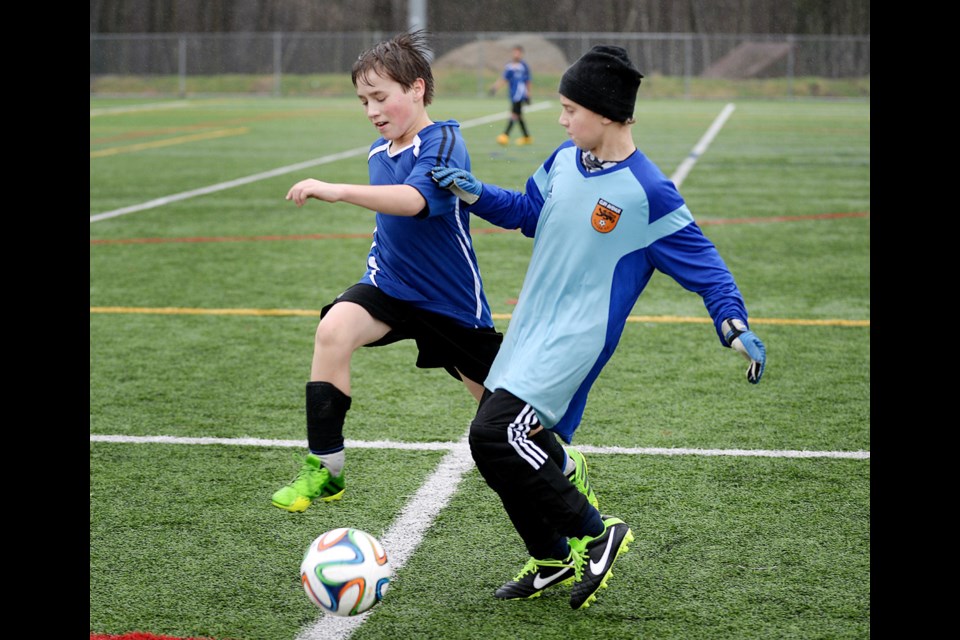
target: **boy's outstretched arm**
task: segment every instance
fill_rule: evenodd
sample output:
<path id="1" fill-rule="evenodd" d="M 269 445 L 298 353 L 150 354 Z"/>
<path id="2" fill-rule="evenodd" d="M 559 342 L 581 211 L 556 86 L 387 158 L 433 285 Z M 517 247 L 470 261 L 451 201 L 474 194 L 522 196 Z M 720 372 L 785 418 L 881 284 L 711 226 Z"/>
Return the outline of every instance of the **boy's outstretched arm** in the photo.
<path id="1" fill-rule="evenodd" d="M 500 188 L 495 185 L 483 183 L 470 173 L 462 169 L 436 166 L 431 172 L 432 178 L 440 187 L 451 190 L 457 197 L 470 206 L 470 212 L 491 223 L 506 229 L 518 229 L 529 238 L 534 236 L 543 202 L 533 180 L 528 180 L 528 193 L 526 194 Z"/>
<path id="2" fill-rule="evenodd" d="M 303 205 L 307 199 L 312 198 L 328 202 L 346 202 L 385 214 L 404 216 L 416 216 L 426 207 L 426 201 L 417 189 L 408 185 L 360 185 L 337 183 L 329 183 L 314 179 L 305 179 L 293 185 L 285 196 L 285 200 L 291 200 L 299 207 Z"/>
<path id="3" fill-rule="evenodd" d="M 731 273 L 714 245 L 702 233 L 696 224 L 689 225 L 653 243 L 648 250 L 651 260 L 657 269 L 671 277 L 686 289 L 700 295 L 711 318 L 722 344 L 740 353 L 749 363 L 746 373 L 747 380 L 753 384 L 759 383 L 764 372 L 766 363 L 766 346 L 749 328 L 747 311 L 740 291 Z"/>

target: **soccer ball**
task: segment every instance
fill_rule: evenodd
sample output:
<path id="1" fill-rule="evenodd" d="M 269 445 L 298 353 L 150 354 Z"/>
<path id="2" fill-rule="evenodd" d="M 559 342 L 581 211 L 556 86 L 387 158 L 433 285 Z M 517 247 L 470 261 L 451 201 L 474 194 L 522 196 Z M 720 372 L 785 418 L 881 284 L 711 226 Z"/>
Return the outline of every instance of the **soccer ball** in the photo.
<path id="1" fill-rule="evenodd" d="M 385 550 L 380 542 L 370 534 L 354 528 L 338 528 L 322 534 L 316 538 L 305 552 L 300 568 L 302 585 L 310 600 L 325 612 L 337 616 L 352 616 L 366 611 L 381 601 L 389 585 L 391 570 Z"/>

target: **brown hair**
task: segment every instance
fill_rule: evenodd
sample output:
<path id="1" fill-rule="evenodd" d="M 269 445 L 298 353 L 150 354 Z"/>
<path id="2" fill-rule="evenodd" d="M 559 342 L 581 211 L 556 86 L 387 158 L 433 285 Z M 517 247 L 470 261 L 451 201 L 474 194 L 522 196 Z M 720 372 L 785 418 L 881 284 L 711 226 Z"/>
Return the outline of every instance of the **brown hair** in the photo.
<path id="1" fill-rule="evenodd" d="M 405 91 L 411 87 L 417 78 L 423 78 L 425 85 L 423 101 L 425 106 L 432 102 L 434 91 L 434 81 L 430 64 L 431 53 L 427 44 L 426 31 L 419 30 L 400 34 L 389 40 L 381 42 L 361 54 L 352 66 L 351 74 L 354 87 L 370 72 L 392 79 L 404 87 Z"/>

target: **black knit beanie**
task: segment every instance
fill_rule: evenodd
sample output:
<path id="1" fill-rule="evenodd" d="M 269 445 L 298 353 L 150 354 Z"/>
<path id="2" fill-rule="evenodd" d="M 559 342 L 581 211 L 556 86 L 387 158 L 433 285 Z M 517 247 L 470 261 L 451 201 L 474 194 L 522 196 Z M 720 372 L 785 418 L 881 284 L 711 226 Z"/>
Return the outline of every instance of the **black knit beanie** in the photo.
<path id="1" fill-rule="evenodd" d="M 632 118 L 638 89 L 643 76 L 635 67 L 628 57 L 626 50 L 620 47 L 611 45 L 597 45 L 575 62 L 563 75 L 560 82 L 559 93 L 576 103 L 592 111 L 617 122 L 624 122 Z"/>

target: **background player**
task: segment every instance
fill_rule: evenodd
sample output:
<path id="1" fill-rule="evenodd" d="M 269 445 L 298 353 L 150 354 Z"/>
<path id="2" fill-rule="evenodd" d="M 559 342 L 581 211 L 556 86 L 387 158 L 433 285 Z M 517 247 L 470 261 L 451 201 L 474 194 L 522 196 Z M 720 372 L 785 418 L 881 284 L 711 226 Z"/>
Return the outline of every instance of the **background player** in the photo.
<path id="1" fill-rule="evenodd" d="M 531 144 L 533 140 L 529 133 L 522 114 L 523 104 L 530 104 L 532 77 L 529 66 L 523 58 L 524 51 L 522 46 L 518 45 L 512 48 L 512 60 L 505 65 L 502 76 L 492 84 L 489 90 L 490 95 L 494 95 L 498 89 L 509 84 L 509 98 L 511 102 L 511 113 L 504 132 L 497 137 L 497 142 L 502 145 L 509 144 L 511 130 L 515 123 L 519 124 L 523 135 L 515 141 L 517 145 L 524 145 Z"/>

